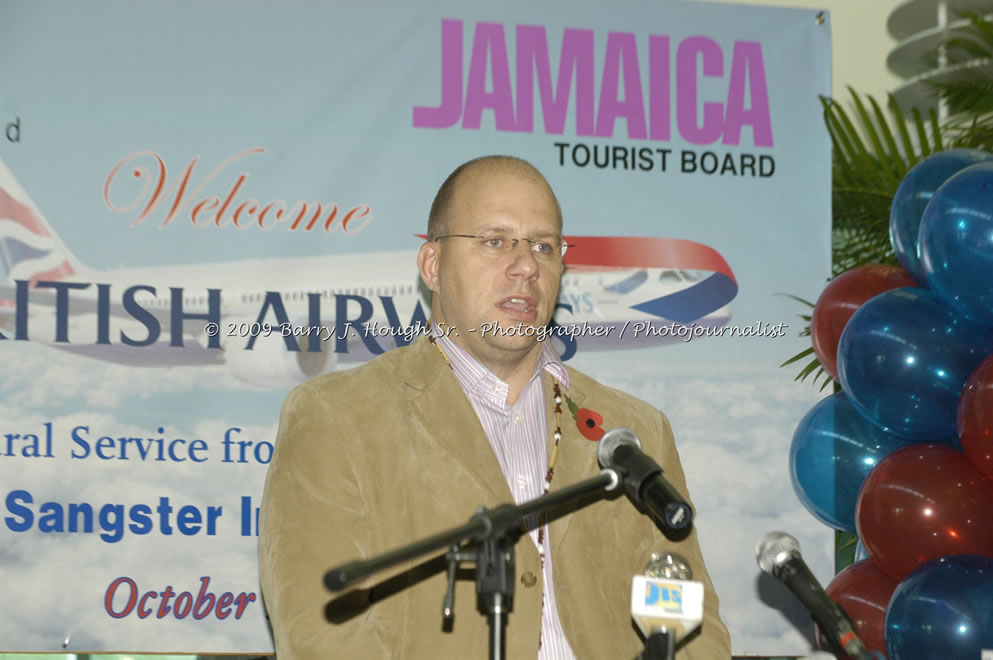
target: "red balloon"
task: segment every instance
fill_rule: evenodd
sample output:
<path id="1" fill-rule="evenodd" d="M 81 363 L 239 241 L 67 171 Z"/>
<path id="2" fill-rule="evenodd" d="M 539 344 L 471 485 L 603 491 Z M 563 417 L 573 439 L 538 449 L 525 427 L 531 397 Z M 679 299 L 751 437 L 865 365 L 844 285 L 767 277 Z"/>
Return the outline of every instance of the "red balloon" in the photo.
<path id="1" fill-rule="evenodd" d="M 993 477 L 993 354 L 984 360 L 969 377 L 959 402 L 957 420 L 957 428 L 963 450 L 971 463 L 987 476 Z"/>
<path id="2" fill-rule="evenodd" d="M 881 569 L 900 581 L 922 563 L 948 555 L 969 554 L 993 558 L 993 479 L 978 471 L 960 451 L 946 446 L 930 444 L 916 444 L 896 451 L 884 458 L 869 474 L 863 484 L 856 505 L 856 529 L 869 555 Z"/>
<path id="3" fill-rule="evenodd" d="M 873 561 L 866 559 L 849 566 L 838 574 L 826 587 L 826 591 L 830 598 L 843 607 L 855 625 L 856 633 L 870 651 L 879 651 L 883 657 L 887 658 L 884 636 L 884 627 L 885 616 L 889 601 L 900 582 L 877 567 Z M 821 647 L 825 649 L 825 644 L 821 641 Z"/>
<path id="4" fill-rule="evenodd" d="M 847 322 L 858 308 L 869 299 L 890 289 L 921 286 L 905 271 L 897 266 L 877 264 L 871 264 L 854 268 L 833 279 L 821 293 L 814 308 L 811 323 L 811 334 L 814 351 L 826 371 L 838 380 L 836 356 L 840 337 Z"/>

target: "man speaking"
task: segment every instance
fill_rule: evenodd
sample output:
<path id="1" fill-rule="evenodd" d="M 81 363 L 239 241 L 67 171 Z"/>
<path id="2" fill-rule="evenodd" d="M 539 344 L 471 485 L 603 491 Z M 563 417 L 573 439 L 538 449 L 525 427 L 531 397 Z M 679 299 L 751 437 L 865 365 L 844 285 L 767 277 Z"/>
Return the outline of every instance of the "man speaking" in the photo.
<path id="1" fill-rule="evenodd" d="M 634 430 L 677 490 L 687 492 L 668 420 L 654 408 L 563 365 L 537 331 L 549 323 L 556 305 L 565 250 L 560 206 L 547 181 L 532 165 L 515 158 L 491 155 L 462 164 L 440 187 L 430 211 L 427 240 L 416 258 L 421 278 L 432 293 L 432 332 L 407 347 L 393 350 L 358 368 L 317 377 L 293 390 L 283 405 L 275 451 L 267 476 L 261 509 L 260 566 L 263 591 L 280 660 L 299 658 L 483 658 L 488 644 L 487 620 L 477 612 L 472 572 L 457 580 L 454 619 L 444 627 L 441 606 L 447 583 L 444 561 L 415 562 L 372 576 L 351 593 L 335 598 L 321 582 L 327 569 L 353 559 L 370 557 L 465 523 L 477 507 L 524 501 L 598 474 L 596 431 L 623 425 Z M 718 660 L 730 657 L 729 640 L 694 532 L 678 543 L 670 542 L 624 498 L 601 502 L 558 519 L 532 521 L 516 546 L 516 585 L 506 638 L 507 658 L 634 658 L 644 646 L 631 621 L 631 580 L 644 571 L 653 551 L 672 550 L 686 557 L 705 588 L 705 614 L 700 634 L 681 646 L 677 659 Z"/>

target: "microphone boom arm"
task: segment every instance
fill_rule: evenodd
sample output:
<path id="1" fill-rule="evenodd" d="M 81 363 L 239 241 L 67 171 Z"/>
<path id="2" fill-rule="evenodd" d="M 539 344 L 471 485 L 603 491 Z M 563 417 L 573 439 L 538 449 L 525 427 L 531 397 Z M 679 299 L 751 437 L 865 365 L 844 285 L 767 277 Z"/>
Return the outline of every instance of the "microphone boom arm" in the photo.
<path id="1" fill-rule="evenodd" d="M 343 591 L 355 582 L 378 572 L 436 550 L 446 548 L 466 540 L 482 540 L 504 536 L 511 532 L 519 532 L 522 519 L 526 516 L 555 508 L 563 504 L 578 500 L 597 491 L 609 492 L 615 489 L 620 482 L 620 475 L 615 469 L 604 468 L 597 477 L 584 480 L 518 505 L 504 504 L 489 510 L 482 508 L 465 524 L 367 559 L 351 561 L 328 571 L 324 578 L 324 584 L 330 591 Z"/>
<path id="2" fill-rule="evenodd" d="M 456 563 L 462 559 L 475 560 L 477 598 L 480 611 L 487 616 L 489 631 L 489 656 L 491 660 L 503 660 L 505 656 L 505 631 L 508 613 L 512 610 L 514 582 L 514 546 L 523 532 L 522 522 L 525 516 L 543 512 L 573 502 L 582 508 L 602 498 L 603 494 L 617 488 L 622 478 L 615 469 L 605 468 L 596 476 L 518 505 L 504 504 L 489 510 L 481 507 L 468 523 L 366 560 L 355 560 L 328 571 L 324 577 L 324 584 L 330 591 L 341 591 L 360 579 L 435 550 L 449 547 L 449 579 L 453 581 Z M 457 551 L 459 543 L 471 539 L 478 541 L 480 547 L 473 553 L 461 553 Z M 443 601 L 443 616 L 450 619 L 453 594 L 451 583 Z M 594 500 L 581 500 L 599 491 L 601 496 Z"/>

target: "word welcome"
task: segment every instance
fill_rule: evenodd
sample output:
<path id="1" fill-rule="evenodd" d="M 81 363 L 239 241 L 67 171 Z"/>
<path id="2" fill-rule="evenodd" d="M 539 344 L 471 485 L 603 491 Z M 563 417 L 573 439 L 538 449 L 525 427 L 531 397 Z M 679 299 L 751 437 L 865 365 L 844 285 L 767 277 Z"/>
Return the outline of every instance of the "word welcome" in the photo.
<path id="1" fill-rule="evenodd" d="M 318 226 L 329 234 L 339 228 L 346 234 L 355 234 L 367 227 L 372 218 L 372 210 L 368 204 L 358 204 L 339 214 L 339 205 L 333 202 L 309 202 L 301 200 L 290 206 L 282 199 L 264 202 L 254 198 L 240 199 L 239 194 L 249 174 L 240 173 L 235 176 L 226 195 L 204 195 L 204 190 L 230 165 L 250 155 L 264 153 L 265 148 L 250 148 L 232 155 L 207 174 L 190 190 L 191 181 L 200 157 L 196 155 L 172 182 L 168 181 L 166 164 L 159 154 L 148 150 L 138 151 L 126 156 L 111 169 L 104 184 L 104 202 L 115 213 L 129 213 L 142 207 L 130 225 L 135 228 L 161 207 L 165 214 L 159 226 L 163 228 L 188 209 L 188 217 L 193 226 L 200 228 L 210 226 L 219 227 L 232 226 L 238 229 L 256 228 L 265 231 L 284 224 L 289 230 L 309 232 Z M 128 170 L 131 177 L 144 183 L 128 202 L 119 204 L 111 200 L 113 186 L 122 187 Z M 152 169 L 136 161 L 149 156 L 154 163 Z"/>

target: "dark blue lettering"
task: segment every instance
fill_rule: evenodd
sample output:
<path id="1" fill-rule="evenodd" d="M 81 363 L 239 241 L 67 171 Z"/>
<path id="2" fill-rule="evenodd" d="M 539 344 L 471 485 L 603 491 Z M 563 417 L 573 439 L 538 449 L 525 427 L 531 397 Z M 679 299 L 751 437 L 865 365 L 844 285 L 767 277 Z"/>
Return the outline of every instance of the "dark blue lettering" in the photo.
<path id="1" fill-rule="evenodd" d="M 115 458 L 113 451 L 116 447 L 116 443 L 115 439 L 108 436 L 101 436 L 98 440 L 94 448 L 94 452 L 97 457 L 103 460 L 107 460 Z M 110 450 L 109 452 L 105 453 L 105 450 Z"/>
<path id="2" fill-rule="evenodd" d="M 159 320 L 150 312 L 139 305 L 135 298 L 135 294 L 140 291 L 148 292 L 154 297 L 156 292 L 155 288 L 147 285 L 134 285 L 125 291 L 122 298 L 122 304 L 125 310 L 136 320 L 142 323 L 148 329 L 148 335 L 145 340 L 137 341 L 132 339 L 121 330 L 120 337 L 123 344 L 131 346 L 147 346 L 155 343 L 159 338 L 161 331 Z"/>
<path id="3" fill-rule="evenodd" d="M 153 524 L 150 515 L 152 509 L 148 506 L 143 504 L 133 505 L 130 511 L 129 516 L 132 522 L 129 526 L 129 530 L 134 534 L 145 535 L 151 532 L 153 528 Z"/>
<path id="4" fill-rule="evenodd" d="M 30 282 L 26 280 L 15 280 L 16 289 L 15 300 L 16 311 L 15 312 L 15 334 L 14 339 L 19 340 L 27 340 L 28 336 L 27 332 L 28 328 L 27 322 L 28 318 L 28 290 Z M 0 331 L 0 341 L 9 339 Z"/>
<path id="5" fill-rule="evenodd" d="M 71 456 L 73 458 L 86 458 L 90 452 L 90 448 L 88 442 L 78 434 L 80 430 L 88 434 L 89 430 L 89 426 L 77 426 L 71 430 L 71 435 L 73 442 L 83 448 L 83 452 L 81 455 L 77 455 L 76 450 L 72 449 Z"/>
<path id="6" fill-rule="evenodd" d="M 174 287 L 170 289 L 171 295 L 170 336 L 170 346 L 177 347 L 183 347 L 183 332 L 184 320 L 201 320 L 214 323 L 219 326 L 221 321 L 221 297 L 219 289 L 207 289 L 207 312 L 200 314 L 183 312 L 183 288 Z M 220 333 L 216 333 L 208 338 L 208 348 L 220 349 Z"/>
<path id="7" fill-rule="evenodd" d="M 256 324 L 261 325 L 265 323 L 268 310 L 272 307 L 272 311 L 276 318 L 276 322 L 270 325 L 277 327 L 284 325 L 290 327 L 290 321 L 279 293 L 274 291 L 268 291 L 266 294 L 262 307 L 256 320 Z M 282 337 L 287 349 L 294 352 L 300 352 L 300 347 L 292 336 L 288 335 Z M 250 337 L 245 347 L 246 350 L 253 350 L 254 344 L 259 335 L 255 333 L 249 333 Z"/>
<path id="8" fill-rule="evenodd" d="M 105 504 L 100 510 L 99 518 L 100 528 L 104 531 L 98 536 L 107 543 L 115 543 L 121 540 L 124 530 L 124 509 L 123 505 Z"/>
<path id="9" fill-rule="evenodd" d="M 312 332 L 309 334 L 307 352 L 321 352 L 321 338 L 320 334 L 321 320 L 320 293 L 308 293 L 308 319 Z"/>
<path id="10" fill-rule="evenodd" d="M 88 283 L 56 281 L 40 281 L 35 284 L 36 288 L 54 288 L 56 291 L 56 332 L 54 341 L 57 343 L 69 343 L 68 334 L 69 300 L 68 296 L 69 290 L 74 289 L 81 290 L 86 289 L 91 285 Z"/>
<path id="11" fill-rule="evenodd" d="M 349 323 L 357 328 L 369 321 L 373 314 L 373 307 L 371 302 L 365 297 L 349 294 L 336 294 L 335 299 L 336 306 L 335 313 L 336 330 L 335 335 L 335 353 L 348 353 L 347 340 L 342 333 L 337 331 L 337 327 L 344 326 Z M 373 355 L 381 355 L 384 351 L 370 334 L 359 329 L 358 335 L 366 346 Z M 359 317 L 350 320 L 347 313 L 349 301 L 358 302 L 360 309 Z"/>
<path id="12" fill-rule="evenodd" d="M 197 507 L 190 505 L 186 505 L 179 509 L 176 516 L 176 526 L 181 534 L 188 536 L 196 535 L 200 531 L 202 520 L 201 515 Z"/>
<path id="13" fill-rule="evenodd" d="M 110 295 L 111 284 L 97 284 L 97 344 L 109 345 Z"/>
<path id="14" fill-rule="evenodd" d="M 408 338 L 403 331 L 405 329 L 400 320 L 394 304 L 392 296 L 379 296 L 381 302 L 383 306 L 387 320 L 391 328 L 395 330 L 394 336 L 395 346 L 400 347 L 409 345 L 413 337 Z M 418 299 L 409 324 L 405 327 L 425 327 L 427 324 L 427 317 Z"/>
<path id="15" fill-rule="evenodd" d="M 90 534 L 93 530 L 93 511 L 92 506 L 88 503 L 70 503 L 68 507 L 68 527 L 70 532 L 80 532 L 78 521 L 82 515 L 82 531 Z M 42 512 L 50 503 L 61 512 L 61 506 L 53 502 L 49 502 L 44 504 L 40 509 Z M 41 523 L 39 521 L 39 528 Z"/>
<path id="16" fill-rule="evenodd" d="M 32 504 L 33 499 L 30 493 L 24 490 L 14 490 L 9 493 L 5 502 L 7 510 L 12 516 L 5 517 L 5 524 L 11 531 L 18 532 L 28 531 L 31 527 L 33 523 L 33 513 L 30 508 L 20 503 Z M 19 519 L 13 516 L 20 516 L 20 521 Z"/>

